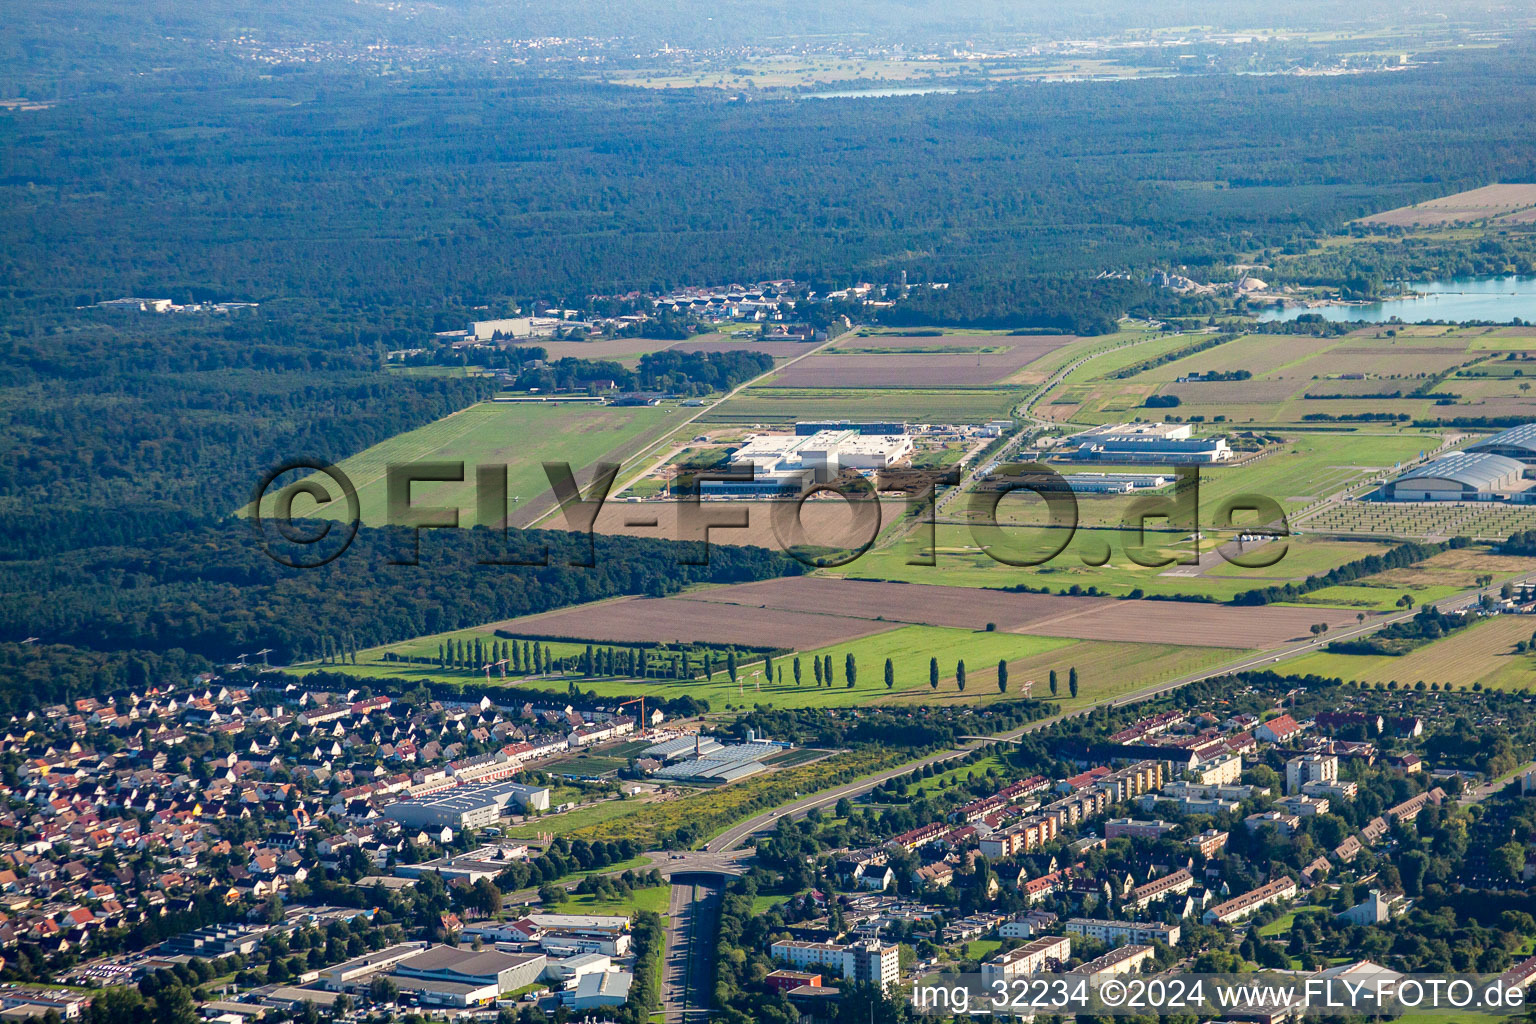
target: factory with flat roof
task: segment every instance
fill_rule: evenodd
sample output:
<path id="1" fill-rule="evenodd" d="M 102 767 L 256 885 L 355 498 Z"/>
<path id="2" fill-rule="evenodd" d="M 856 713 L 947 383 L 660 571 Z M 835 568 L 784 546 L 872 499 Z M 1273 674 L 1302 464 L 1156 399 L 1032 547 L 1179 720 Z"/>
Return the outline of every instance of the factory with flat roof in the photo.
<path id="1" fill-rule="evenodd" d="M 1063 443 L 1064 457 L 1079 461 L 1131 464 L 1189 464 L 1214 463 L 1229 460 L 1233 454 L 1224 437 L 1194 437 L 1192 424 L 1151 423 L 1125 423 L 1102 426 L 1073 436 Z"/>
<path id="2" fill-rule="evenodd" d="M 446 945 L 439 945 L 398 963 L 390 977 L 401 990 L 415 993 L 425 1002 L 456 1006 L 477 1005 L 532 984 L 540 979 L 548 962 L 544 953 L 509 953 L 492 950 L 474 951 Z"/>
<path id="3" fill-rule="evenodd" d="M 1485 451 L 1466 450 L 1440 456 L 1410 470 L 1385 484 L 1381 493 L 1388 501 L 1524 501 L 1530 483 L 1525 480 L 1526 464 L 1515 459 Z"/>
<path id="4" fill-rule="evenodd" d="M 399 800 L 384 808 L 383 815 L 408 827 L 452 828 L 456 830 L 481 828 L 493 825 L 505 814 L 507 805 L 515 802 L 520 808 L 546 810 L 549 806 L 549 790 L 544 787 L 534 787 L 507 781 L 458 788 L 424 798 Z"/>
<path id="5" fill-rule="evenodd" d="M 815 484 L 832 481 L 843 469 L 870 472 L 891 467 L 911 457 L 914 450 L 913 438 L 907 434 L 865 434 L 856 429 L 835 429 L 806 434 L 763 433 L 750 435 L 729 458 L 729 471 L 734 474 L 752 473 L 752 480 L 701 480 L 700 491 L 707 496 L 773 496 L 801 493 Z"/>

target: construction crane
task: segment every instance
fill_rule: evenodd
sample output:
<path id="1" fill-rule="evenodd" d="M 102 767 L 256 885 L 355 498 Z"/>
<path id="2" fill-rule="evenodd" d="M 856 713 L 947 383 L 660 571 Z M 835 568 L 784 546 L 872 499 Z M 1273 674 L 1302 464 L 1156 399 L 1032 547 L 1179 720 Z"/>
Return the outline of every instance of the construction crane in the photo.
<path id="1" fill-rule="evenodd" d="M 636 703 L 640 703 L 640 737 L 645 738 L 648 721 L 645 716 L 645 697 L 642 696 L 622 702 L 617 706 L 621 708 L 627 705 Z"/>

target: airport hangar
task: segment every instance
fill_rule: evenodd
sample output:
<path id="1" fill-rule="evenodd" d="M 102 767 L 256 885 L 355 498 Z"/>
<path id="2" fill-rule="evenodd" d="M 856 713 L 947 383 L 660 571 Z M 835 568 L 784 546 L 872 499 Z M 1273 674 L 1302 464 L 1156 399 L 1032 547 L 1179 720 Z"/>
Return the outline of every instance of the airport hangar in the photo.
<path id="1" fill-rule="evenodd" d="M 1386 484 L 1382 496 L 1391 501 L 1527 501 L 1531 481 L 1525 479 L 1526 464 L 1515 459 L 1483 451 L 1466 450 L 1439 457 L 1414 468 Z"/>

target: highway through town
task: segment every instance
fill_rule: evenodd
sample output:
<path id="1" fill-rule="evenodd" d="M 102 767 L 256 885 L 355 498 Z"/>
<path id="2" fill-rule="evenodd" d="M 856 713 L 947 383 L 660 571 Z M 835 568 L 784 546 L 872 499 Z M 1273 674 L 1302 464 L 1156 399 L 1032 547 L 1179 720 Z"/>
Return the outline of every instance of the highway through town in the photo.
<path id="1" fill-rule="evenodd" d="M 666 952 L 663 969 L 662 999 L 665 1021 L 671 1024 L 707 1019 L 713 991 L 713 970 L 721 891 L 719 885 L 702 875 L 690 879 L 680 878 L 674 883 L 670 892 Z"/>

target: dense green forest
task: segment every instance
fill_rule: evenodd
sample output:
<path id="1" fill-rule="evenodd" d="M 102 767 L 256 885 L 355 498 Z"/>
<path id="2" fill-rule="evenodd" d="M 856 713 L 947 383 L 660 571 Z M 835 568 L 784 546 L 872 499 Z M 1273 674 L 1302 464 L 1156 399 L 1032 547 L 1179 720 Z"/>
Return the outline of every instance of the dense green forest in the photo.
<path id="1" fill-rule="evenodd" d="M 642 390 L 687 395 L 701 395 L 729 390 L 737 384 L 767 372 L 773 367 L 773 358 L 766 353 L 746 351 L 706 352 L 685 353 L 662 351 L 641 356 L 637 368 L 631 369 L 618 362 L 567 357 L 543 365 L 527 367 L 517 374 L 511 385 L 514 389 L 547 391 L 579 388 L 597 380 L 611 380 L 619 390 Z"/>
<path id="2" fill-rule="evenodd" d="M 197 317 L 184 322 L 83 322 L 66 332 L 30 328 L 0 339 L 0 539 L 0 558 L 34 557 L 76 546 L 133 542 L 199 519 L 223 516 L 246 500 L 261 472 L 296 453 L 336 461 L 404 431 L 429 423 L 490 395 L 490 382 L 460 378 L 397 378 L 379 371 L 383 337 L 354 329 L 301 327 L 249 315 L 225 323 Z"/>
<path id="3" fill-rule="evenodd" d="M 795 570 L 780 558 L 717 549 L 708 569 L 679 567 L 674 545 L 600 540 L 609 568 L 485 569 L 435 537 L 421 568 L 389 567 L 381 554 L 389 538 L 367 531 L 344 560 L 309 574 L 280 568 L 257 549 L 244 525 L 221 523 L 264 469 L 295 453 L 337 460 L 486 397 L 485 381 L 386 373 L 386 353 L 426 346 L 432 334 L 539 300 L 580 307 L 592 294 L 790 276 L 820 291 L 860 279 L 915 284 L 886 319 L 1097 332 L 1125 312 L 1202 315 L 1206 308 L 1141 283 L 1146 270 L 1175 265 L 1217 273 L 1237 254 L 1278 257 L 1360 214 L 1495 180 L 1529 179 L 1536 171 L 1531 49 L 1515 47 L 1448 53 L 1412 72 L 1326 79 L 1234 76 L 1039 87 L 861 102 L 737 102 L 715 91 L 654 92 L 523 74 L 490 78 L 454 73 L 385 76 L 290 66 L 153 75 L 71 95 L 49 108 L 0 114 L 0 637 L 127 655 L 99 664 L 87 656 L 60 678 L 176 671 L 264 646 L 295 657 L 336 636 L 352 648 L 611 594 L 640 593 L 692 579 L 756 578 Z M 759 370 L 761 359 L 666 355 L 603 373 L 637 386 L 682 390 L 727 387 Z M 126 294 L 261 302 L 235 314 L 111 315 L 90 304 Z"/>
<path id="4" fill-rule="evenodd" d="M 118 294 L 185 293 L 222 299 L 311 299 L 348 306 L 493 305 L 508 295 L 541 295 L 555 302 L 634 289 L 790 275 L 834 285 L 858 278 L 950 281 L 950 290 L 923 301 L 938 315 L 971 321 L 1058 326 L 1066 313 L 1094 320 L 1151 298 L 1137 286 L 1092 284 L 1101 271 L 1221 263 L 1237 253 L 1294 245 L 1364 213 L 1490 181 L 1528 178 L 1536 167 L 1530 93 L 1536 73 L 1528 48 L 1437 53 L 1435 63 L 1409 72 L 1333 78 L 1226 76 L 1022 87 L 991 92 L 854 102 L 733 102 L 716 91 L 664 92 L 534 78 L 375 77 L 283 68 L 279 74 L 153 85 L 0 118 L 7 161 L 0 188 L 0 311 L 68 309 Z"/>
<path id="5" fill-rule="evenodd" d="M 228 660 L 242 652 L 271 646 L 278 661 L 319 655 L 323 636 L 351 650 L 623 594 L 664 595 L 696 582 L 738 582 L 794 573 L 800 563 L 762 548 L 712 545 L 705 566 L 684 559 L 702 560 L 699 545 L 619 536 L 586 535 L 555 531 L 514 532 L 509 541 L 488 530 L 423 532 L 418 565 L 400 564 L 414 557 L 409 530 L 362 530 L 346 553 L 323 567 L 305 570 L 286 569 L 254 542 L 249 524 L 235 520 L 125 547 L 88 548 L 40 559 L 0 562 L 0 640 L 18 640 L 35 634 L 54 642 L 102 650 L 185 651 Z M 548 565 L 488 564 L 546 558 Z"/>

